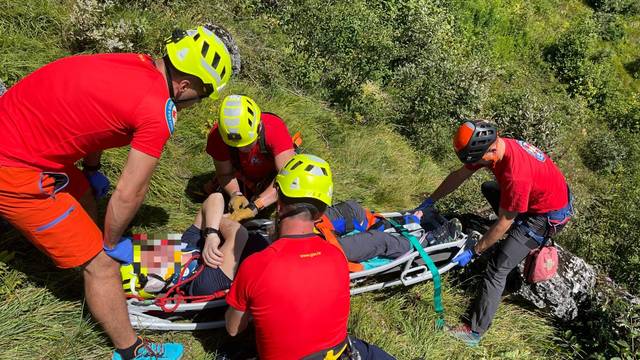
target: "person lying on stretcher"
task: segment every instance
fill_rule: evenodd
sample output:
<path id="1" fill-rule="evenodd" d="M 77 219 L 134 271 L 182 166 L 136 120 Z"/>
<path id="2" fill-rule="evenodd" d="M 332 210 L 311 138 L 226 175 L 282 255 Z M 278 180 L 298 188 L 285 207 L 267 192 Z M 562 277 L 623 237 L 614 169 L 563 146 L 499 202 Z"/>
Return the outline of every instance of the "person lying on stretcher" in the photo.
<path id="1" fill-rule="evenodd" d="M 121 272 L 125 293 L 136 297 L 153 298 L 188 278 L 192 278 L 195 271 L 200 267 L 203 267 L 198 276 L 181 287 L 182 292 L 189 296 L 210 295 L 229 288 L 233 279 L 248 238 L 248 231 L 237 222 L 229 219 L 228 215 L 223 216 L 225 207 L 224 199 L 221 193 L 210 194 L 196 215 L 194 222 L 182 235 L 181 240 L 141 240 L 138 246 L 134 245 L 134 264 L 122 265 Z"/>
<path id="2" fill-rule="evenodd" d="M 397 232 L 385 232 L 385 229 L 392 228 L 391 224 L 353 200 L 347 200 L 327 208 L 323 216 L 316 224 L 317 231 L 328 241 L 341 248 L 350 263 L 351 271 L 362 271 L 370 265 L 376 266 L 373 262 L 364 266 L 359 264 L 380 257 L 386 259 L 395 259 L 405 254 L 411 249 L 411 245 L 407 239 Z M 434 230 L 433 235 L 439 238 L 432 241 L 445 242 L 457 231 L 461 231 L 461 226 L 458 220 L 448 222 L 438 223 L 433 221 L 434 214 L 430 212 L 420 212 L 415 214 L 405 216 L 404 222 L 430 227 Z M 434 222 L 428 226 L 427 222 Z"/>
<path id="3" fill-rule="evenodd" d="M 229 289 L 236 272 L 248 239 L 248 232 L 244 226 L 224 215 L 224 199 L 221 193 L 212 193 L 205 201 L 196 215 L 194 222 L 182 235 L 180 242 L 181 266 L 189 266 L 183 278 L 190 277 L 199 265 L 203 265 L 203 270 L 197 277 L 182 287 L 182 291 L 189 296 L 211 295 L 218 291 Z M 316 224 L 316 230 L 326 240 L 342 249 L 349 262 L 351 271 L 359 271 L 382 264 L 385 259 L 395 259 L 407 253 L 412 248 L 408 240 L 396 232 L 384 232 L 390 225 L 353 200 L 348 200 L 328 207 L 323 217 Z M 131 265 L 122 267 L 123 282 L 126 293 L 152 297 L 177 283 L 179 268 L 170 275 L 166 275 L 167 264 L 162 264 L 163 271 L 145 271 L 144 280 L 131 284 L 132 276 L 138 275 Z M 456 231 L 460 231 L 459 222 L 438 223 L 426 224 L 435 217 L 431 212 L 405 216 L 404 222 L 414 222 L 418 226 L 434 229 L 435 242 L 446 242 Z M 165 262 L 170 262 L 173 256 L 163 249 L 156 249 L 146 254 L 144 248 L 141 252 L 142 263 L 145 259 L 157 257 L 160 252 Z M 201 256 L 197 261 L 188 261 L 195 255 Z M 139 289 L 135 294 L 132 288 Z"/>

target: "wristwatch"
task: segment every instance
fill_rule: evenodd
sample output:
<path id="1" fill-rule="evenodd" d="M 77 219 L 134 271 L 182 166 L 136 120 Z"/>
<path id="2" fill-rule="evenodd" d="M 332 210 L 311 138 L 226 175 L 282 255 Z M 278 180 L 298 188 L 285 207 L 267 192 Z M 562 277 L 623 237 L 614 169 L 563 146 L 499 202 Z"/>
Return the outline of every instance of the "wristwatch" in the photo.
<path id="1" fill-rule="evenodd" d="M 220 233 L 218 229 L 210 227 L 206 227 L 206 228 L 202 230 L 202 237 L 206 238 L 208 235 L 213 234 L 220 236 Z"/>

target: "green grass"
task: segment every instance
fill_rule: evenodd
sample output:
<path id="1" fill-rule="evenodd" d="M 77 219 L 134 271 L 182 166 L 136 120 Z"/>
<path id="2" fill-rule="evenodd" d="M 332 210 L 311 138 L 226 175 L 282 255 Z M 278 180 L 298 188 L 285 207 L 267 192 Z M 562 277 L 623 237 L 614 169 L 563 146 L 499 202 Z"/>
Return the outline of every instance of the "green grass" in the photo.
<path id="1" fill-rule="evenodd" d="M 412 207 L 443 178 L 451 167 L 458 165 L 452 156 L 439 163 L 415 148 L 390 125 L 382 122 L 365 123 L 356 115 L 338 111 L 317 97 L 324 89 L 314 89 L 304 92 L 287 85 L 282 76 L 284 52 L 289 52 L 277 19 L 264 12 L 254 17 L 254 9 L 264 5 L 250 1 L 221 2 L 200 0 L 189 2 L 174 0 L 170 8 L 151 1 L 140 1 L 146 5 L 116 8 L 106 22 L 116 19 L 139 20 L 145 31 L 135 46 L 138 50 L 159 54 L 161 41 L 175 25 L 186 27 L 198 22 L 211 21 L 224 25 L 234 34 L 244 59 L 242 76 L 235 78 L 226 93 L 244 93 L 254 98 L 263 110 L 279 114 L 286 122 L 291 132 L 301 131 L 304 137 L 303 150 L 327 158 L 334 172 L 336 201 L 354 198 L 377 210 L 397 210 Z M 84 305 L 80 275 L 74 270 L 60 271 L 15 232 L 0 235 L 0 359 L 104 359 L 112 351 L 109 341 L 92 321 Z M 360 295 L 353 298 L 350 329 L 354 334 L 379 345 L 400 359 L 430 358 L 437 359 L 562 359 L 571 355 L 561 350 L 556 329 L 539 313 L 507 301 L 503 302 L 492 327 L 479 348 L 469 349 L 434 329 L 435 317 L 432 305 L 432 283 Z M 479 0 L 455 2 L 460 28 L 470 36 L 486 40 L 483 44 L 495 63 L 516 69 L 528 66 L 533 74 L 546 74 L 538 51 L 569 26 L 574 18 L 590 14 L 591 10 L 580 1 L 545 0 L 536 2 L 517 0 Z M 204 151 L 209 126 L 216 117 L 219 102 L 208 101 L 179 114 L 176 133 L 169 142 L 152 182 L 144 205 L 131 226 L 131 232 L 174 232 L 184 230 L 200 205 L 188 197 L 185 190 L 195 178 L 202 178 L 213 170 L 212 160 Z M 43 64 L 71 53 L 70 40 L 72 0 L 0 0 L 0 77 L 8 86 Z M 567 134 L 562 143 L 568 150 L 558 160 L 582 202 L 595 201 L 589 191 L 604 184 L 582 165 L 576 150 L 586 139 Z M 183 342 L 187 349 L 187 360 L 211 358 L 219 341 L 225 337 L 222 331 L 199 333 L 146 333 L 151 339 Z M 614 44 L 600 44 L 616 49 L 616 71 L 625 71 L 621 65 L 639 58 L 640 18 L 628 18 L 625 38 Z M 456 323 L 474 295 L 455 287 L 451 277 L 445 276 L 443 297 L 449 323 Z M 477 177 L 448 201 L 444 206 L 461 212 L 486 206 L 477 191 L 481 178 Z M 106 151 L 104 171 L 115 184 L 127 154 L 127 148 Z M 638 90 L 639 81 L 624 75 L 624 85 Z M 441 144 L 444 139 L 434 138 L 426 140 Z"/>
<path id="2" fill-rule="evenodd" d="M 293 93 L 285 89 L 260 89 L 241 81 L 235 83 L 229 91 L 247 93 L 258 101 L 263 110 L 277 113 L 283 117 L 292 131 L 302 130 L 305 151 L 326 157 L 333 167 L 337 199 L 358 198 L 369 206 L 382 210 L 395 210 L 415 205 L 419 198 L 414 195 L 432 189 L 445 172 L 409 146 L 404 139 L 385 126 L 359 126 L 329 110 L 321 103 Z M 0 240 L 0 248 L 17 251 L 17 257 L 0 267 L 0 318 L 9 319 L 0 324 L 0 348 L 11 349 L 10 357 L 28 359 L 33 347 L 48 349 L 36 356 L 58 359 L 102 359 L 110 350 L 108 341 L 91 321 L 83 303 L 80 278 L 75 271 L 57 271 L 46 258 L 15 235 Z M 427 358 L 548 358 L 554 329 L 542 317 L 509 303 L 504 303 L 484 346 L 474 350 L 465 347 L 434 329 L 435 320 L 432 305 L 432 283 L 357 296 L 352 300 L 351 331 L 362 338 L 378 344 L 400 359 Z M 170 142 L 153 179 L 142 214 L 137 215 L 132 232 L 181 231 L 191 220 L 199 204 L 191 202 L 184 192 L 189 179 L 212 170 L 211 159 L 203 152 L 207 130 L 207 120 L 214 116 L 217 103 L 209 102 L 180 114 L 176 134 Z M 217 342 L 224 336 L 222 332 L 198 333 L 146 333 L 151 339 L 184 342 L 188 350 L 187 359 L 204 359 L 213 354 Z M 449 322 L 455 323 L 470 299 L 470 295 L 451 288 L 445 280 L 444 300 Z M 126 155 L 126 150 L 118 149 L 106 153 L 105 172 L 115 181 Z"/>

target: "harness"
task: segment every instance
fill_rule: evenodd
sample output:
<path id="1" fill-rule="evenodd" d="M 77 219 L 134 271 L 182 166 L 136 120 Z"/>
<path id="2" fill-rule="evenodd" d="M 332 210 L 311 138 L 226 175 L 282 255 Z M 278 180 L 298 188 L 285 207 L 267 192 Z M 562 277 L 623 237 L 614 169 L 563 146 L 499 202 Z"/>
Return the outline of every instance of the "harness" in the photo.
<path id="1" fill-rule="evenodd" d="M 345 339 L 338 344 L 328 349 L 323 350 L 304 357 L 302 360 L 361 360 L 362 358 L 360 354 L 357 349 L 353 346 L 351 338 L 348 334 Z"/>
<path id="2" fill-rule="evenodd" d="M 277 171 L 274 171 L 264 178 L 266 179 L 259 182 L 251 181 L 244 176 L 241 171 L 241 166 L 238 147 L 227 146 L 230 156 L 230 160 L 234 169 L 236 170 L 235 177 L 243 183 L 245 188 L 249 189 L 253 192 L 260 191 L 260 189 L 264 189 L 273 180 L 277 174 Z M 270 161 L 274 162 L 275 160 L 272 154 L 267 147 L 264 124 L 260 124 L 258 132 L 258 140 L 259 152 Z M 300 132 L 298 132 L 292 136 L 292 140 L 295 152 L 298 153 L 302 142 L 302 137 Z M 263 114 L 278 116 L 273 113 L 263 112 Z"/>
<path id="3" fill-rule="evenodd" d="M 522 227 L 526 230 L 527 235 L 534 239 L 541 247 L 547 243 L 548 239 L 558 233 L 558 227 L 567 224 L 574 214 L 574 206 L 573 208 L 574 198 L 571 191 L 567 185 L 568 199 L 567 203 L 563 208 L 541 214 L 547 218 L 547 224 L 545 232 L 541 235 L 532 229 L 522 220 L 516 221 L 516 224 Z"/>
<path id="4" fill-rule="evenodd" d="M 333 222 L 327 217 L 329 216 L 323 214 L 321 218 L 315 223 L 315 227 L 322 237 L 331 244 L 337 247 L 344 255 L 344 251 L 338 240 L 337 233 L 346 234 L 354 231 L 364 232 L 374 227 L 381 220 L 386 220 L 383 216 L 374 213 L 367 209 L 365 209 L 365 219 L 363 223 L 361 223 L 354 218 L 349 211 L 341 212 L 345 217 Z M 364 270 L 364 264 L 348 261 L 349 272 L 358 272 Z M 342 204 L 336 205 L 339 208 Z"/>

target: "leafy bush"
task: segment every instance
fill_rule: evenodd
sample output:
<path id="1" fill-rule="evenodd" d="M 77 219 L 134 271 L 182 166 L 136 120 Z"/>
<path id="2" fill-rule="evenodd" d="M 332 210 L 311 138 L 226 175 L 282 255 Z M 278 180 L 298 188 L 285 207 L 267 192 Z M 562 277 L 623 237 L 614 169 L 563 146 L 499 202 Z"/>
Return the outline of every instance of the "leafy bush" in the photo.
<path id="1" fill-rule="evenodd" d="M 585 2 L 593 8 L 598 11 L 610 13 L 628 14 L 631 15 L 636 14 L 640 14 L 640 3 L 636 0 L 588 0 Z"/>
<path id="2" fill-rule="evenodd" d="M 546 48 L 544 54 L 545 59 L 551 66 L 560 82 L 567 84 L 569 94 L 583 96 L 588 102 L 590 106 L 595 107 L 601 106 L 606 102 L 615 81 L 615 72 L 611 67 L 610 54 L 606 51 L 597 51 L 594 45 L 596 38 L 595 25 L 592 19 L 588 18 L 582 21 L 559 36 L 556 42 Z"/>
<path id="3" fill-rule="evenodd" d="M 545 96 L 530 88 L 510 89 L 497 95 L 490 105 L 491 118 L 495 121 L 502 135 L 525 140 L 548 152 L 554 149 L 559 137 L 561 128 L 566 122 L 566 116 L 559 110 L 554 97 L 550 96 Z"/>
<path id="4" fill-rule="evenodd" d="M 482 58 L 465 47 L 465 39 L 456 35 L 455 20 L 450 11 L 439 1 L 374 2 L 361 0 L 335 3 L 328 7 L 325 1 L 309 0 L 276 7 L 275 14 L 282 22 L 284 33 L 289 37 L 291 46 L 286 61 L 288 78 L 294 85 L 306 88 L 322 88 L 324 98 L 353 114 L 359 122 L 389 121 L 399 126 L 400 131 L 415 141 L 419 147 L 430 149 L 433 142 L 426 129 L 432 130 L 438 126 L 454 123 L 456 115 L 475 112 L 484 93 L 486 82 L 491 74 Z"/>
<path id="5" fill-rule="evenodd" d="M 636 60 L 626 63 L 624 66 L 627 72 L 635 79 L 640 79 L 640 58 L 636 59 Z"/>
<path id="6" fill-rule="evenodd" d="M 626 163 L 630 155 L 630 148 L 625 134 L 618 132 L 614 132 L 607 130 L 597 130 L 588 135 L 588 139 L 581 147 L 580 155 L 584 163 L 590 170 L 604 174 L 612 174 L 624 171 Z"/>
<path id="7" fill-rule="evenodd" d="M 609 97 L 607 101 L 601 109 L 600 114 L 603 123 L 607 124 L 610 128 L 626 130 L 636 133 L 640 133 L 640 93 L 628 93 L 621 91 L 614 91 Z"/>
<path id="8" fill-rule="evenodd" d="M 565 347 L 569 347 L 574 354 L 573 358 L 585 358 L 601 360 L 610 359 L 621 359 L 630 360 L 635 359 L 639 351 L 638 344 L 640 337 L 640 306 L 632 304 L 628 299 L 629 294 L 621 289 L 617 289 L 608 279 L 598 279 L 597 286 L 599 290 L 585 306 L 581 316 L 568 325 L 569 329 L 566 330 L 559 336 Z"/>
<path id="9" fill-rule="evenodd" d="M 595 16 L 596 21 L 599 25 L 598 33 L 603 40 L 610 41 L 616 41 L 622 39 L 625 35 L 624 23 L 624 19 L 620 15 L 616 14 L 604 13 L 597 13 Z"/>
<path id="10" fill-rule="evenodd" d="M 109 0 L 105 1 L 93 0 L 77 0 L 71 12 L 71 29 L 70 36 L 73 50 L 80 52 L 90 50 L 101 52 L 132 51 L 141 42 L 144 35 L 146 24 L 143 17 L 135 17 L 128 20 L 124 15 L 123 6 L 132 5 L 125 1 Z"/>

